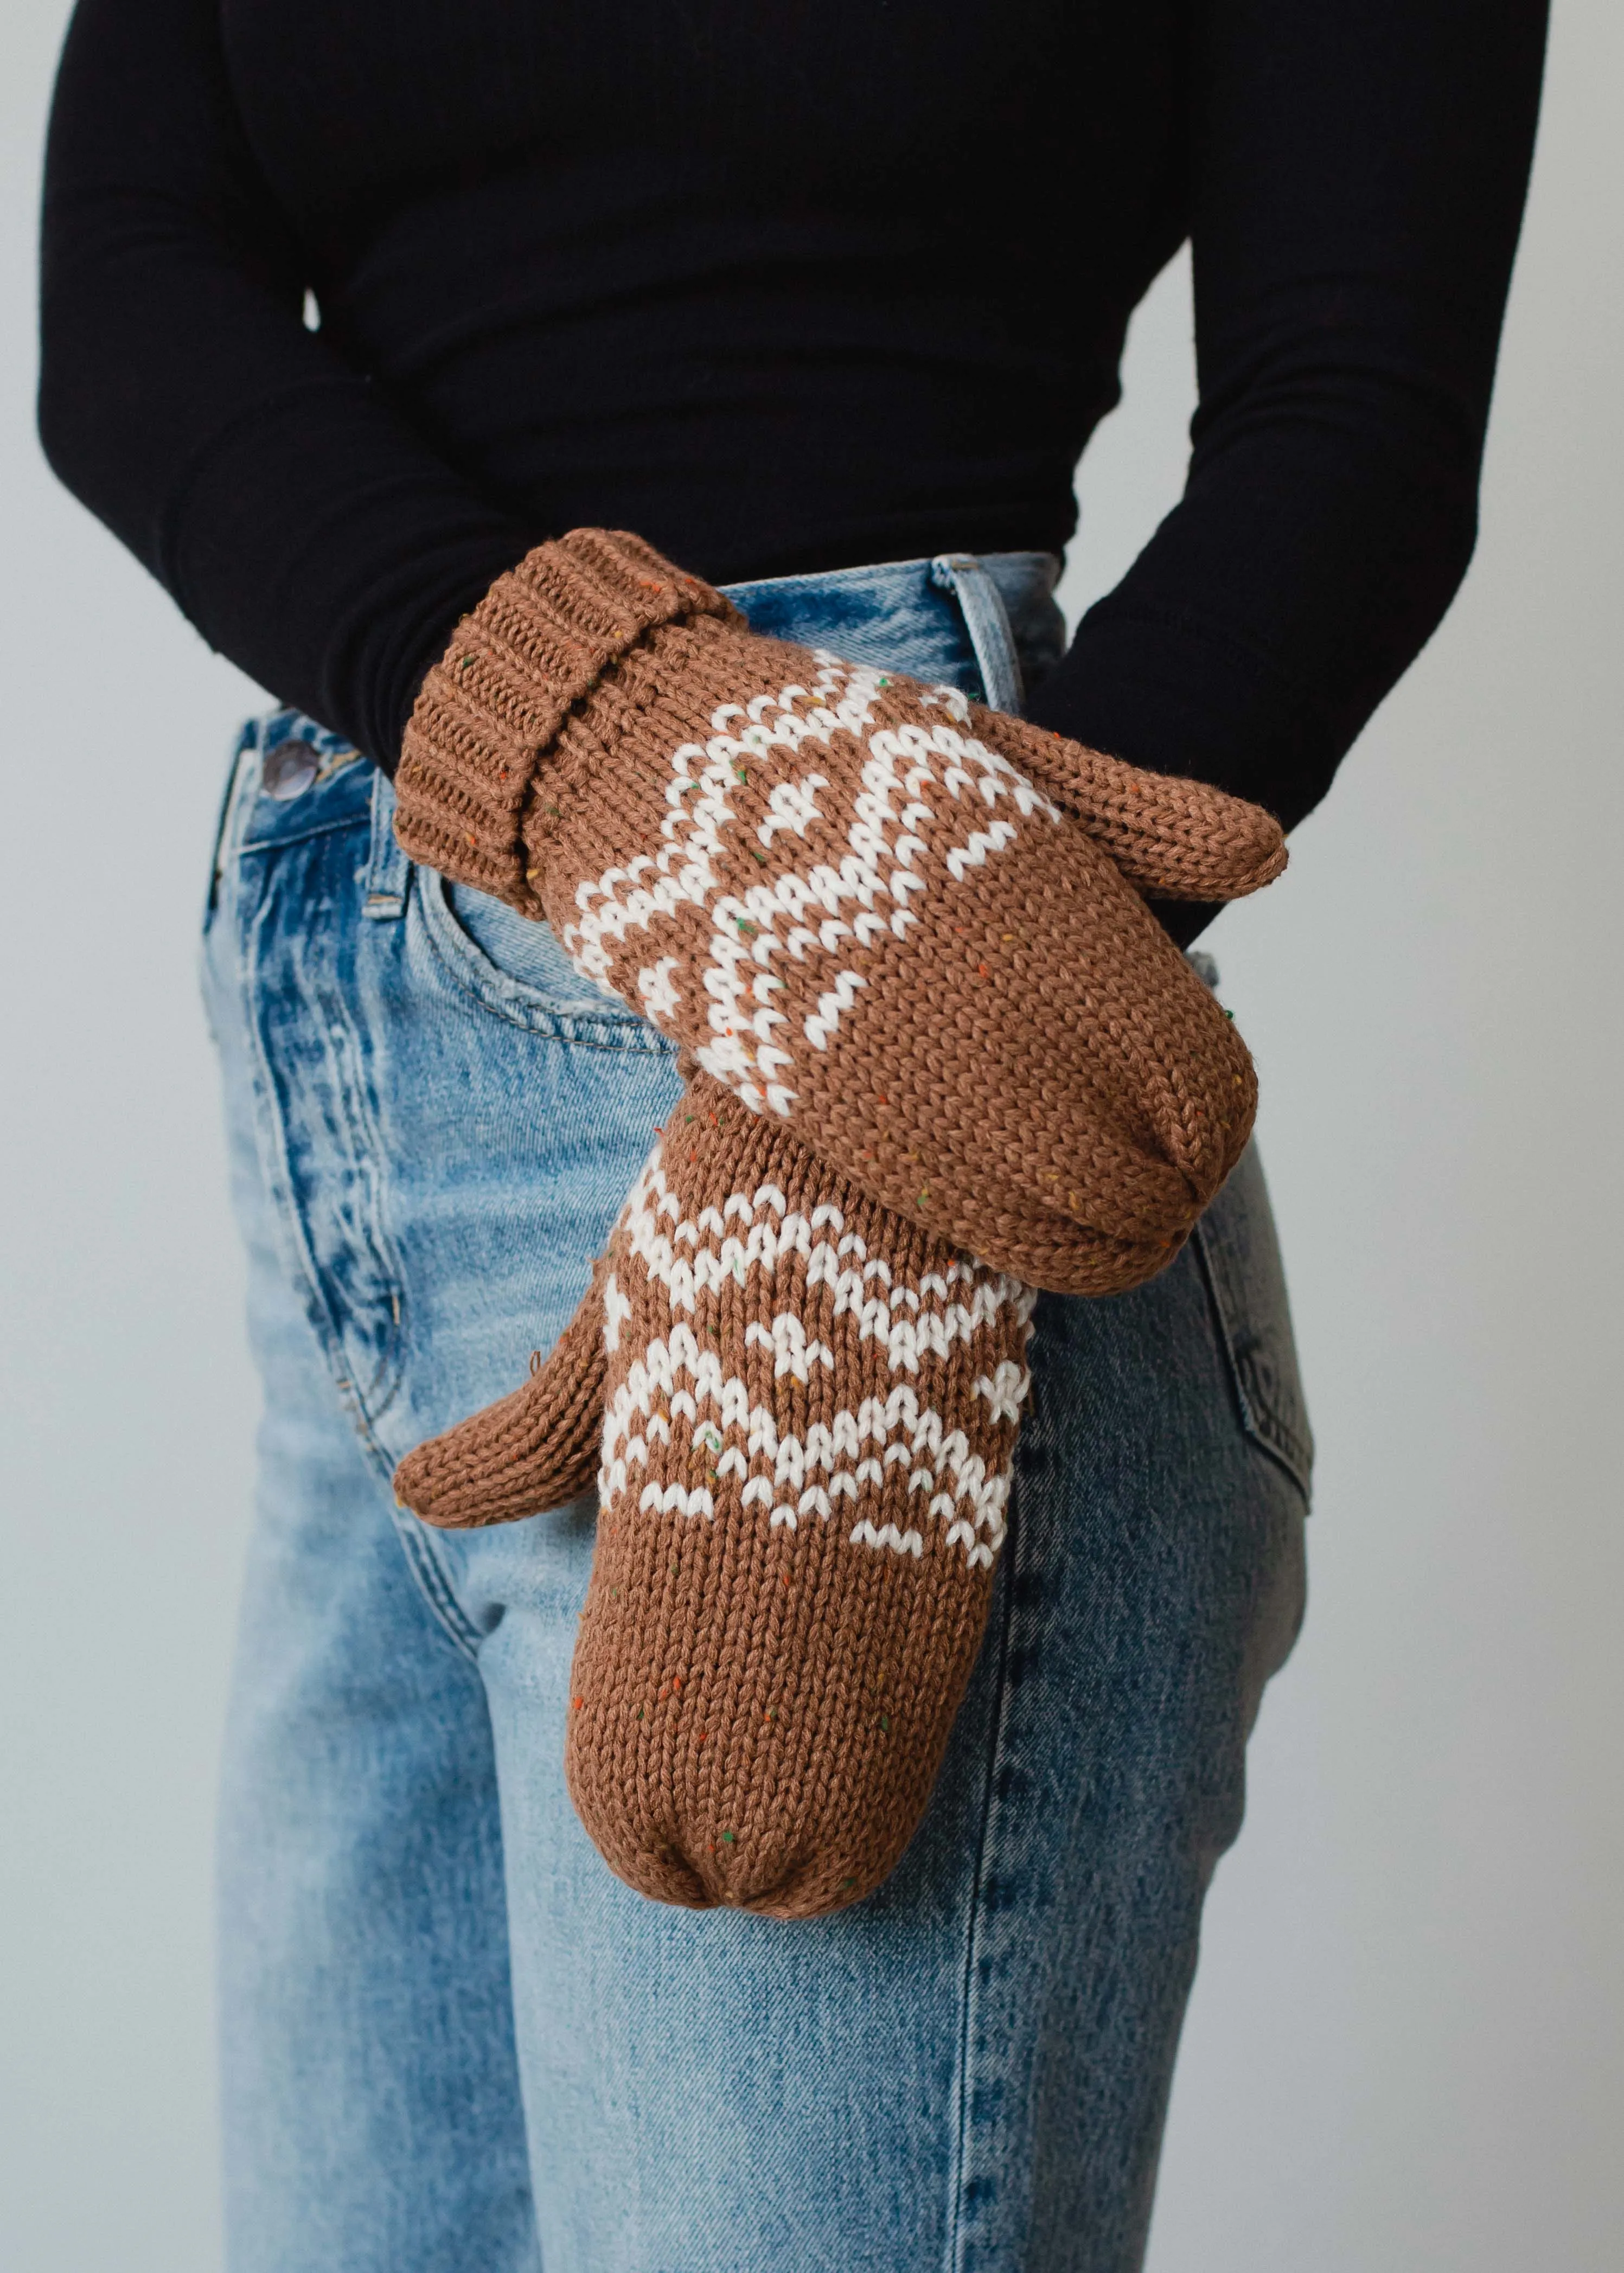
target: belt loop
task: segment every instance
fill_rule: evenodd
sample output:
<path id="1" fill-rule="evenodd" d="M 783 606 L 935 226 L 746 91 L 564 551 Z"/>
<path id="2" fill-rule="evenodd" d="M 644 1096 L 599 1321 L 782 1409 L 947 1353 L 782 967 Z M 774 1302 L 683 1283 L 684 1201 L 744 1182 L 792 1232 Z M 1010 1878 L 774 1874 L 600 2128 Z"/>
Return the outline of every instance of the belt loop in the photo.
<path id="1" fill-rule="evenodd" d="M 258 788 L 262 721 L 256 719 L 247 722 L 240 731 L 229 768 L 217 823 L 206 914 L 213 916 L 243 829 L 243 814 Z"/>
<path id="2" fill-rule="evenodd" d="M 937 556 L 931 563 L 932 581 L 941 589 L 951 589 L 958 599 L 981 676 L 985 701 L 991 709 L 1018 716 L 1024 708 L 1024 686 L 1020 664 L 1003 596 L 984 563 L 976 556 L 957 553 Z"/>
<path id="3" fill-rule="evenodd" d="M 371 840 L 362 914 L 373 920 L 398 920 L 404 913 L 411 866 L 394 832 L 394 819 L 395 802 L 392 783 L 380 769 L 375 772 L 371 805 Z"/>

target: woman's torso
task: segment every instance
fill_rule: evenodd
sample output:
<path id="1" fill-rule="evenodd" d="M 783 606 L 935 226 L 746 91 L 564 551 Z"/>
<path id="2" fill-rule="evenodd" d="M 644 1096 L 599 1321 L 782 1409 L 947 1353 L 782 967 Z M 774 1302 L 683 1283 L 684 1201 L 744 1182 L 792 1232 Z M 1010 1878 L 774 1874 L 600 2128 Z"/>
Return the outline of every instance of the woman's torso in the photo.
<path id="1" fill-rule="evenodd" d="M 763 6 L 719 0 L 603 11 L 570 0 L 518 9 L 508 0 L 351 0 L 341 16 L 312 0 L 222 0 L 225 67 L 257 161 L 308 251 L 326 329 L 410 411 L 440 452 L 509 510 L 545 501 L 546 520 L 633 526 L 718 580 L 963 547 L 1062 546 L 1072 525 L 1071 473 L 1088 431 L 1111 404 L 1126 314 L 1184 233 L 1183 27 L 1174 0 L 1124 11 L 1036 0 Z"/>

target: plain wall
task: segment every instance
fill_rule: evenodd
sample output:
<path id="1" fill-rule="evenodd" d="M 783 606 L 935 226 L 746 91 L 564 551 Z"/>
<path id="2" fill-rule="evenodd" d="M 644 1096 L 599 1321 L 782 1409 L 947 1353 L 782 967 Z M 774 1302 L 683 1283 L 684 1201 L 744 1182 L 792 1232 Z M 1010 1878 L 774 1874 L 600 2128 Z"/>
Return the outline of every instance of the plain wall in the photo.
<path id="1" fill-rule="evenodd" d="M 1612 921 L 1624 819 L 1619 746 L 1624 590 L 1624 180 L 1618 128 L 1624 22 L 1614 0 L 1558 0 L 1548 101 L 1491 439 L 1480 554 L 1451 619 L 1349 760 L 1330 803 L 1298 833 L 1287 879 L 1209 936 L 1263 1076 L 1262 1136 L 1283 1234 L 1320 1456 L 1309 1625 L 1253 1742 L 1249 1826 L 1216 1879 L 1172 2114 L 1150 2264 L 1169 2273 L 1615 2273 L 1624 2261 L 1620 1543 L 1620 1023 Z M 7 685 L 1 766 L 4 1558 L 0 1607 L 0 2262 L 11 2273 L 212 2273 L 220 2262 L 211 2089 L 209 1851 L 214 1767 L 250 1484 L 254 1411 L 210 1056 L 193 978 L 197 919 L 228 742 L 254 690 L 201 646 L 161 592 L 49 479 L 32 440 L 32 259 L 39 130 L 64 11 L 58 0 L 9 0 L 0 102 L 0 521 Z M 1086 520 L 1066 581 L 1072 610 L 1112 581 L 1179 490 L 1192 390 L 1187 273 L 1177 263 L 1135 323 L 1124 409 L 1103 429 L 1080 478 Z"/>

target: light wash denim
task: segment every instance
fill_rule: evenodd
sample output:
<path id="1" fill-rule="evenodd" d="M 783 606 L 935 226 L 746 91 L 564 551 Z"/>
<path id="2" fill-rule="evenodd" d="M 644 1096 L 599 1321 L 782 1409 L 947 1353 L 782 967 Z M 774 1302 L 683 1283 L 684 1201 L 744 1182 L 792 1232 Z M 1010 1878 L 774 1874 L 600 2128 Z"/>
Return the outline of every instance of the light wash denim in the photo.
<path id="1" fill-rule="evenodd" d="M 1036 1313 L 1033 1392 L 987 1639 L 924 1825 L 891 1881 L 864 1904 L 815 1924 L 657 1907 L 613 1879 L 574 1818 L 561 1776 L 568 1668 L 593 1544 L 591 1501 L 483 1534 L 435 1534 L 394 1505 L 391 1468 L 415 1443 L 512 1386 L 560 1332 L 679 1082 L 671 1049 L 626 1008 L 576 977 L 547 930 L 404 860 L 392 836 L 390 785 L 333 736 L 285 711 L 244 731 L 226 803 L 207 921 L 205 980 L 222 1062 L 266 1417 L 222 1791 L 221 1887 L 224 2118 L 230 2273 L 1125 2273 L 1140 2264 L 1169 2083 L 1209 1873 L 1241 1821 L 1244 1739 L 1300 1619 L 1310 1444 L 1261 1170 L 1249 1153 L 1186 1249 L 1153 1284 L 1107 1302 L 1045 1296 Z M 758 626 L 1007 699 L 1060 651 L 1052 559 L 1023 554 L 786 579 L 735 594 Z"/>

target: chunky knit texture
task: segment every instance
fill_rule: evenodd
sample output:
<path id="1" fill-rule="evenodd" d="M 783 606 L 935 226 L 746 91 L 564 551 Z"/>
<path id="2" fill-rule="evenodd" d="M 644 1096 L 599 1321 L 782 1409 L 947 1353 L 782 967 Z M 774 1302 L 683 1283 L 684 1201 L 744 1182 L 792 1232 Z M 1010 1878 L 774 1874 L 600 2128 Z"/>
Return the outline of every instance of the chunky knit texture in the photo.
<path id="1" fill-rule="evenodd" d="M 980 1642 L 1004 1522 L 1034 1294 L 1018 1281 L 967 1261 L 824 1168 L 774 1116 L 752 1116 L 726 1089 L 699 1074 L 673 1112 L 618 1221 L 586 1299 L 553 1353 L 524 1388 L 409 1457 L 395 1478 L 401 1500 L 439 1526 L 499 1521 L 555 1505 L 598 1479 L 598 1541 L 574 1662 L 567 1749 L 568 1785 L 583 1824 L 616 1873 L 649 1896 L 695 1907 L 730 1902 L 782 1917 L 807 1917 L 861 1899 L 888 1875 L 921 1817 Z"/>
<path id="2" fill-rule="evenodd" d="M 1255 1076 L 1244 1045 L 1139 896 L 1233 897 L 1269 881 L 1286 860 L 1279 828 L 1259 810 L 1199 785 L 1147 774 L 970 703 L 962 694 L 753 635 L 720 596 L 629 536 L 582 530 L 535 551 L 464 621 L 421 692 L 398 771 L 397 831 L 410 854 L 553 923 L 578 970 L 612 988 L 682 1043 L 753 1112 L 785 1121 L 854 1183 L 957 1246 L 1041 1287 L 1100 1294 L 1136 1284 L 1168 1262 L 1243 1150 L 1255 1112 Z"/>

